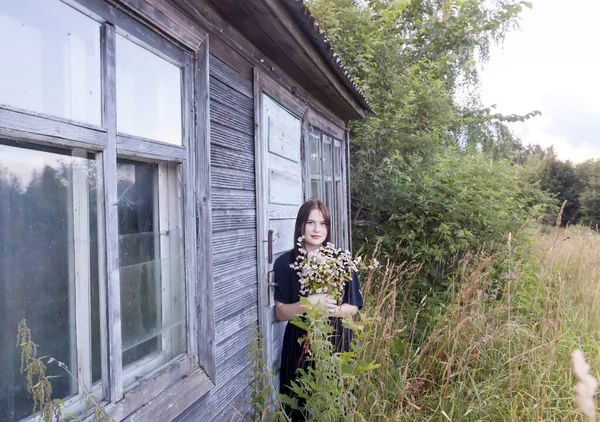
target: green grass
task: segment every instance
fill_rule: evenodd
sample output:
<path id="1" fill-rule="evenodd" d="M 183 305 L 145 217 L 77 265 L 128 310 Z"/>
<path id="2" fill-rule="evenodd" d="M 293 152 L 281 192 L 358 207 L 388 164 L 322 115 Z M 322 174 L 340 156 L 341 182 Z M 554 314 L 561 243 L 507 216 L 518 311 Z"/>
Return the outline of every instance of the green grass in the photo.
<path id="1" fill-rule="evenodd" d="M 493 256 L 474 256 L 463 261 L 459 274 L 449 286 L 449 301 L 444 305 L 429 305 L 427 298 L 419 308 L 406 299 L 421 270 L 417 267 L 388 265 L 383 272 L 371 274 L 363 281 L 367 305 L 364 311 L 379 320 L 374 335 L 362 344 L 364 358 L 382 364 L 379 369 L 366 375 L 357 393 L 359 411 L 375 420 L 438 421 L 583 421 L 575 405 L 569 354 L 576 348 L 581 348 L 592 368 L 591 375 L 600 376 L 600 235 L 581 226 L 566 229 L 540 231 L 533 236 L 534 240 L 512 250 L 508 242 L 504 250 Z M 417 326 L 426 326 L 427 337 L 417 339 Z M 493 299 L 489 294 L 499 285 L 501 297 Z"/>

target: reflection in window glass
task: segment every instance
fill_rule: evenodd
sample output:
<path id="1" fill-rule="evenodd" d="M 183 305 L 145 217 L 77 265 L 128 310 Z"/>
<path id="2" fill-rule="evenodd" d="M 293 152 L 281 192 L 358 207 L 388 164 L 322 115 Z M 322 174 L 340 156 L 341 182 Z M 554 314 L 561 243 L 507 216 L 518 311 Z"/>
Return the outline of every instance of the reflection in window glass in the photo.
<path id="1" fill-rule="evenodd" d="M 331 181 L 325 181 L 324 186 L 325 186 L 325 190 L 324 201 L 329 210 L 331 215 L 332 221 L 335 221 L 335 209 L 334 204 L 332 200 L 333 195 L 332 188 L 333 190 L 333 185 Z"/>
<path id="2" fill-rule="evenodd" d="M 310 197 L 313 198 L 321 199 L 320 190 L 320 181 L 318 180 L 311 180 L 311 190 Z"/>
<path id="3" fill-rule="evenodd" d="M 341 167 L 342 161 L 341 148 L 339 144 L 339 141 L 336 141 L 336 143 L 334 147 L 334 173 L 337 178 L 341 175 Z"/>
<path id="4" fill-rule="evenodd" d="M 156 367 L 185 350 L 185 328 L 184 283 L 180 218 L 177 208 L 177 194 L 174 203 L 169 201 L 178 187 L 169 182 L 169 171 L 158 165 L 118 160 L 118 194 L 119 238 L 123 367 L 147 357 L 158 357 Z"/>
<path id="5" fill-rule="evenodd" d="M 116 44 L 117 123 L 117 128 L 119 132 L 178 145 L 182 145 L 181 96 L 181 69 L 147 50 L 119 35 Z"/>
<path id="6" fill-rule="evenodd" d="M 25 376 L 20 373 L 20 353 L 15 346 L 18 323 L 24 318 L 30 328 L 40 356 L 49 355 L 66 364 L 73 373 L 77 374 L 77 343 L 91 342 L 93 363 L 93 368 L 80 368 L 94 373 L 94 379 L 98 380 L 100 371 L 99 314 L 97 295 L 98 289 L 96 195 L 96 164 L 83 153 L 57 151 L 20 148 L 19 144 L 0 140 L 0 318 L 2 322 L 0 333 L 0 421 L 17 421 L 32 413 L 32 398 L 26 387 Z M 73 379 L 57 366 L 49 363 L 47 375 L 58 376 L 51 379 L 54 398 L 65 398 L 77 394 L 77 386 Z M 76 305 L 88 312 L 88 322 L 76 318 Z M 76 324 L 85 324 L 83 329 L 88 331 L 86 338 L 76 338 Z M 75 297 L 89 285 L 92 297 Z"/>
<path id="7" fill-rule="evenodd" d="M 58 0 L 3 0 L 0 11 L 0 56 L 5 65 L 0 66 L 0 103 L 24 109 L 97 125 L 101 125 L 100 25 L 96 22 Z M 6 42 L 6 40 L 18 40 L 18 42 Z"/>
<path id="8" fill-rule="evenodd" d="M 325 176 L 332 176 L 332 166 L 333 162 L 332 157 L 332 147 L 331 138 L 323 135 L 323 172 Z"/>
<path id="9" fill-rule="evenodd" d="M 319 142 L 319 135 L 311 133 L 310 136 L 310 168 L 312 174 L 320 174 L 320 165 Z"/>

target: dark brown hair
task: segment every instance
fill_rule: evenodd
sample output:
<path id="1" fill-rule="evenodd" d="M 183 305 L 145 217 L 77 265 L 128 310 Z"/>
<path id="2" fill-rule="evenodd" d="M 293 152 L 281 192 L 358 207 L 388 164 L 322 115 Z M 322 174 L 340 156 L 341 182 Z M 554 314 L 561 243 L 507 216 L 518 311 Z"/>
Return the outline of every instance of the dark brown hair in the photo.
<path id="1" fill-rule="evenodd" d="M 317 199 L 310 199 L 303 204 L 300 208 L 296 220 L 294 234 L 294 247 L 292 250 L 292 260 L 295 260 L 299 254 L 299 248 L 297 243 L 298 239 L 302 236 L 310 214 L 312 210 L 317 209 L 321 212 L 324 218 L 327 229 L 327 235 L 323 243 L 325 244 L 330 241 L 331 226 L 330 213 L 326 205 L 321 201 Z"/>

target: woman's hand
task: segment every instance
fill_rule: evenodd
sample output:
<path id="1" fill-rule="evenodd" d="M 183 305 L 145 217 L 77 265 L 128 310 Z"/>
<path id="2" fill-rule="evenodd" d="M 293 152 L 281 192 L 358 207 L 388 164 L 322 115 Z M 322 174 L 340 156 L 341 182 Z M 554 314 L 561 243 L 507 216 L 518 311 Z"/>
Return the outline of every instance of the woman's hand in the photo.
<path id="1" fill-rule="evenodd" d="M 314 294 L 308 296 L 307 299 L 313 306 L 319 306 L 323 308 L 328 314 L 334 312 L 338 307 L 335 300 L 330 296 L 326 294 Z"/>

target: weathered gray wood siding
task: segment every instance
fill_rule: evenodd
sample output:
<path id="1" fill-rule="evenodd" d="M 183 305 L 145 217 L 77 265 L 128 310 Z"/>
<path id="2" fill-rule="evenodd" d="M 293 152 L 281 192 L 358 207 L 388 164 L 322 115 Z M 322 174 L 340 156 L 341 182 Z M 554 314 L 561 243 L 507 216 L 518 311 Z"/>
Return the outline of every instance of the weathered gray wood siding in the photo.
<path id="1" fill-rule="evenodd" d="M 251 397 L 248 383 L 252 370 L 248 351 L 251 328 L 258 325 L 257 294 L 256 207 L 255 183 L 253 97 L 252 80 L 238 73 L 211 54 L 210 60 L 211 182 L 212 219 L 215 332 L 217 377 L 215 387 L 179 417 L 179 421 L 240 421 L 247 414 Z"/>

